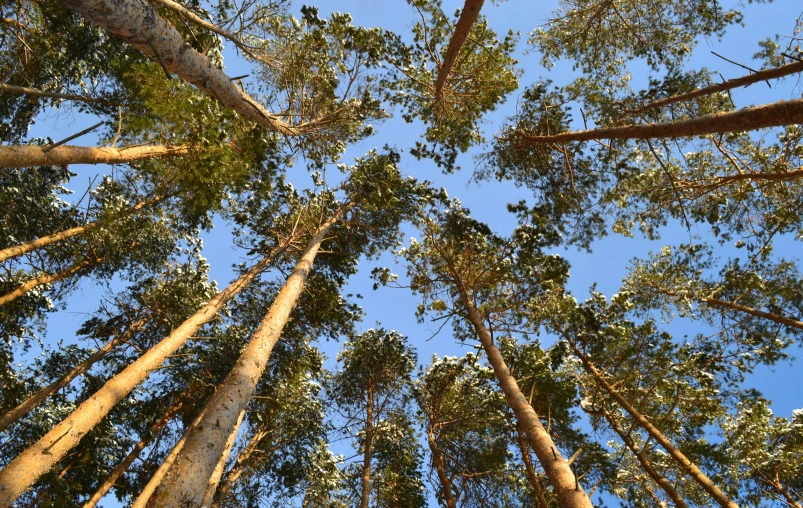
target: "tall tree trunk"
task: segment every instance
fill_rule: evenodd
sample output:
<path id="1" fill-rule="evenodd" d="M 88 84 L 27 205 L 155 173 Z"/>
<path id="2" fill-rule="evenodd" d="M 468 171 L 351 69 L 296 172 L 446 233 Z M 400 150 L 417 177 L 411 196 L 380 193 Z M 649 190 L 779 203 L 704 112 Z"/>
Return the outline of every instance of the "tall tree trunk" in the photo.
<path id="1" fill-rule="evenodd" d="M 638 139 L 687 137 L 718 133 L 741 132 L 763 128 L 789 125 L 803 123 L 803 99 L 789 100 L 764 105 L 745 108 L 737 111 L 708 115 L 681 121 L 651 124 L 605 127 L 591 130 L 567 132 L 558 134 L 539 136 L 524 134 L 515 135 L 517 140 L 525 146 L 529 145 L 607 139 Z"/>
<path id="2" fill-rule="evenodd" d="M 470 34 L 471 30 L 479 18 L 481 9 L 485 0 L 465 0 L 465 3 L 448 46 L 436 78 L 435 85 L 435 91 L 436 101 L 440 101 L 443 93 L 443 88 L 464 45 Z"/>
<path id="3" fill-rule="evenodd" d="M 363 459 L 361 483 L 361 508 L 369 508 L 370 497 L 371 487 L 370 489 L 371 477 L 371 462 L 373 438 L 374 402 L 374 398 L 373 389 L 369 386 L 367 396 L 366 416 L 365 425 L 365 436 L 363 446 Z"/>
<path id="4" fill-rule="evenodd" d="M 738 311 L 757 317 L 763 318 L 783 325 L 803 330 L 803 322 L 794 319 L 763 311 L 746 306 L 726 301 L 713 298 L 703 298 L 701 301 L 713 307 L 721 308 Z"/>
<path id="5" fill-rule="evenodd" d="M 583 364 L 585 369 L 593 376 L 596 381 L 631 417 L 638 425 L 646 431 L 651 438 L 655 439 L 680 466 L 689 475 L 723 508 L 738 508 L 737 504 L 732 501 L 693 463 L 667 438 L 654 426 L 614 388 L 609 384 L 589 359 L 576 345 L 573 341 L 569 341 L 571 348 Z"/>
<path id="6" fill-rule="evenodd" d="M 120 164 L 133 162 L 141 160 L 167 156 L 183 155 L 190 152 L 189 147 L 175 147 L 159 145 L 149 146 L 136 146 L 119 148 L 101 147 L 58 146 L 48 150 L 48 146 L 40 145 L 18 145 L 14 146 L 0 146 L 0 168 L 8 168 L 38 166 L 58 166 L 76 164 Z"/>
<path id="7" fill-rule="evenodd" d="M 235 464 L 225 477 L 219 488 L 212 504 L 212 508 L 219 508 L 221 504 L 228 496 L 232 488 L 249 464 L 260 442 L 270 431 L 260 428 L 251 438 L 247 444 L 240 453 Z"/>
<path id="8" fill-rule="evenodd" d="M 458 288 L 467 313 L 467 317 L 474 327 L 508 404 L 525 431 L 529 442 L 543 468 L 562 508 L 582 507 L 589 508 L 593 506 L 588 496 L 583 490 L 565 458 L 560 454 L 550 436 L 543 427 L 537 414 L 527 400 L 508 368 L 500 351 L 495 346 L 490 332 L 483 322 L 483 318 L 462 286 Z"/>
<path id="9" fill-rule="evenodd" d="M 4 305 L 11 302 L 24 295 L 31 290 L 39 286 L 60 281 L 78 273 L 83 269 L 92 267 L 102 262 L 103 258 L 100 257 L 92 259 L 86 259 L 63 271 L 52 274 L 45 274 L 30 280 L 26 282 L 14 290 L 4 295 L 0 296 L 0 306 Z"/>
<path id="10" fill-rule="evenodd" d="M 115 103 L 104 99 L 78 95 L 50 92 L 18 86 L 9 85 L 4 83 L 0 83 L 0 91 L 16 94 L 21 94 L 33 96 L 60 99 L 102 104 L 109 105 L 114 105 Z"/>
<path id="11" fill-rule="evenodd" d="M 273 347 L 278 340 L 303 289 L 321 244 L 332 227 L 349 206 L 345 204 L 328 220 L 321 225 L 313 236 L 286 282 L 277 295 L 270 309 L 231 371 L 217 389 L 205 407 L 205 413 L 199 425 L 190 431 L 187 441 L 167 476 L 149 501 L 148 506 L 199 506 L 203 498 L 208 480 L 224 449 L 226 440 L 234 427 L 239 413 L 246 407 L 267 364 Z"/>
<path id="12" fill-rule="evenodd" d="M 782 485 L 779 481 L 775 480 L 767 480 L 767 482 L 783 496 L 786 503 L 790 506 L 794 508 L 803 508 L 800 502 L 793 496 L 791 494 L 787 488 Z"/>
<path id="13" fill-rule="evenodd" d="M 120 344 L 125 342 L 145 324 L 145 320 L 143 319 L 132 324 L 126 332 L 113 339 L 85 360 L 77 365 L 58 380 L 43 388 L 13 409 L 0 417 L 0 432 L 4 431 L 7 427 L 26 415 L 55 392 L 68 385 L 77 377 L 89 370 L 94 364 L 102 359 L 111 351 Z"/>
<path id="14" fill-rule="evenodd" d="M 285 251 L 292 238 L 288 238 L 223 291 L 219 293 L 197 312 L 185 321 L 170 334 L 122 371 L 105 383 L 103 387 L 83 403 L 79 407 L 0 471 L 0 507 L 7 507 L 54 464 L 60 460 L 121 400 L 125 397 L 170 355 L 174 354 L 204 324 L 210 321 L 225 304 L 245 287 L 280 254 Z"/>
<path id="15" fill-rule="evenodd" d="M 150 434 L 136 444 L 132 450 L 114 470 L 109 475 L 90 498 L 83 506 L 83 508 L 94 508 L 101 499 L 108 493 L 118 480 L 139 456 L 141 452 L 145 449 L 175 415 L 182 405 L 182 401 L 178 401 L 169 408 L 162 418 L 156 421 L 150 428 Z"/>
<path id="16" fill-rule="evenodd" d="M 22 255 L 47 246 L 97 229 L 107 224 L 111 220 L 107 219 L 100 219 L 95 221 L 46 236 L 21 244 L 10 247 L 0 250 L 0 262 Z M 144 208 L 160 202 L 168 196 L 159 196 L 148 200 L 144 200 L 137 203 L 122 215 L 126 217 L 138 212 Z"/>
<path id="17" fill-rule="evenodd" d="M 294 126 L 287 124 L 237 87 L 224 72 L 213 65 L 208 58 L 192 48 L 172 25 L 158 15 L 154 7 L 143 0 L 63 0 L 64 5 L 81 15 L 89 22 L 124 40 L 164 67 L 168 71 L 174 73 L 247 119 L 270 130 L 293 136 L 305 133 L 315 122 Z"/>
<path id="18" fill-rule="evenodd" d="M 677 95 L 655 101 L 633 110 L 627 111 L 630 114 L 639 114 L 648 110 L 664 106 L 681 102 L 685 102 L 696 98 L 715 93 L 729 90 L 761 81 L 778 78 L 803 71 L 803 61 L 801 61 L 774 68 L 764 70 L 756 72 L 737 78 L 725 81 L 723 83 L 702 88 L 692 92 Z"/>
<path id="19" fill-rule="evenodd" d="M 210 506 L 215 496 L 218 485 L 225 470 L 225 465 L 230 455 L 238 434 L 240 427 L 247 411 L 243 409 L 240 414 L 234 428 L 226 442 L 224 450 L 212 474 L 207 483 L 207 488 L 201 506 L 205 507 Z"/>
<path id="20" fill-rule="evenodd" d="M 522 455 L 522 459 L 525 465 L 526 472 L 532 488 L 536 495 L 540 508 L 549 508 L 549 505 L 544 497 L 542 488 L 538 479 L 535 468 L 532 462 L 530 454 L 530 448 L 527 442 L 525 433 L 521 424 L 517 421 L 516 435 L 519 448 Z"/>
<path id="21" fill-rule="evenodd" d="M 453 494 L 453 485 L 445 470 L 444 460 L 436 441 L 433 430 L 429 427 L 427 434 L 428 443 L 432 456 L 433 463 L 435 466 L 438 477 L 441 484 L 441 491 L 448 508 L 456 508 L 456 501 Z"/>

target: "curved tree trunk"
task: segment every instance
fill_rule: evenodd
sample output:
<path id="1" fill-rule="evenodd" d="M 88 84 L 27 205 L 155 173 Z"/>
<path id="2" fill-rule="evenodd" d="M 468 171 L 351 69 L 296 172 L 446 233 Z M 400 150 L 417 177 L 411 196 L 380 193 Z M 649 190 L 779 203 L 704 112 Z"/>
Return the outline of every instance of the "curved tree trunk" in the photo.
<path id="1" fill-rule="evenodd" d="M 46 236 L 21 244 L 0 250 L 0 262 L 22 255 L 47 246 L 97 229 L 107 224 L 111 220 L 105 219 L 100 219 L 89 223 Z M 159 196 L 155 198 L 138 202 L 134 206 L 127 210 L 123 216 L 128 216 L 137 212 L 148 206 L 158 203 L 168 196 Z"/>
<path id="2" fill-rule="evenodd" d="M 290 238 L 277 247 L 223 291 L 219 293 L 197 312 L 186 320 L 169 335 L 115 376 L 67 417 L 0 471 L 0 507 L 9 506 L 43 474 L 64 457 L 118 402 L 124 398 L 155 369 L 161 366 L 166 358 L 177 351 L 202 325 L 210 321 L 225 304 L 245 287 L 280 254 L 287 248 Z"/>
<path id="3" fill-rule="evenodd" d="M 718 133 L 741 132 L 763 128 L 799 124 L 803 123 L 803 98 L 746 108 L 731 112 L 713 114 L 680 121 L 663 123 L 606 127 L 591 130 L 567 132 L 553 135 L 537 136 L 525 134 L 516 135 L 516 139 L 524 145 L 530 145 L 608 139 L 639 139 L 687 137 Z"/>
<path id="4" fill-rule="evenodd" d="M 536 471 L 531 459 L 529 446 L 525 438 L 525 434 L 521 425 L 518 421 L 517 424 L 516 435 L 519 448 L 522 455 L 522 459 L 525 465 L 527 476 L 538 500 L 540 508 L 550 508 L 543 494 L 543 491 L 537 476 Z"/>
<path id="5" fill-rule="evenodd" d="M 205 413 L 199 425 L 190 431 L 187 441 L 173 466 L 148 503 L 148 507 L 190 507 L 199 506 L 203 499 L 208 481 L 223 452 L 226 441 L 236 423 L 239 413 L 246 407 L 267 364 L 273 347 L 278 340 L 301 293 L 321 244 L 331 228 L 347 208 L 345 204 L 328 220 L 320 226 L 310 241 L 285 284 L 279 292 L 267 314 L 253 335 L 249 343 L 226 378 L 217 388 L 214 394 L 205 407 Z"/>
<path id="6" fill-rule="evenodd" d="M 109 475 L 90 498 L 83 506 L 83 508 L 94 508 L 101 499 L 106 495 L 139 455 L 152 441 L 174 416 L 182 405 L 181 400 L 171 406 L 162 418 L 158 420 L 151 426 L 149 435 L 137 443 L 131 451 L 123 460 Z"/>
<path id="7" fill-rule="evenodd" d="M 207 488 L 201 506 L 206 507 L 211 505 L 216 493 L 218 485 L 225 470 L 225 465 L 230 455 L 238 434 L 240 427 L 247 411 L 243 409 L 240 414 L 234 428 L 226 442 L 224 450 L 212 474 L 207 483 Z"/>
<path id="8" fill-rule="evenodd" d="M 427 432 L 427 438 L 432 457 L 441 486 L 441 491 L 448 508 L 456 508 L 456 501 L 453 494 L 453 486 L 452 482 L 446 473 L 445 468 L 444 460 L 436 441 L 433 430 L 430 428 Z"/>
<path id="9" fill-rule="evenodd" d="M 62 145 L 48 150 L 48 146 L 38 145 L 17 145 L 13 146 L 0 146 L 0 168 L 12 168 L 19 167 L 82 164 L 120 164 L 133 162 L 141 160 L 167 156 L 183 155 L 190 152 L 189 147 L 173 147 L 160 145 L 148 146 L 136 146 L 119 148 L 103 147 L 83 147 Z"/>
<path id="10" fill-rule="evenodd" d="M 88 370 L 97 362 L 103 358 L 111 351 L 120 344 L 125 342 L 145 324 L 144 319 L 133 323 L 125 333 L 113 339 L 85 360 L 76 366 L 58 380 L 43 388 L 34 394 L 16 407 L 0 417 L 0 432 L 4 431 L 7 427 L 26 415 L 33 409 L 49 397 L 53 393 L 68 385 L 77 377 L 81 375 Z"/>
<path id="11" fill-rule="evenodd" d="M 102 262 L 103 258 L 99 257 L 94 259 L 87 259 L 61 272 L 53 274 L 45 274 L 30 280 L 26 282 L 19 287 L 7 294 L 0 296 L 0 306 L 4 305 L 11 302 L 24 295 L 31 290 L 39 286 L 60 281 L 78 273 L 83 269 L 92 267 Z"/>
<path id="12" fill-rule="evenodd" d="M 479 18 L 481 9 L 485 0 L 465 0 L 465 3 L 448 46 L 445 55 L 438 72 L 435 83 L 435 91 L 436 101 L 440 101 L 443 93 L 444 86 L 473 27 Z"/>
<path id="13" fill-rule="evenodd" d="M 109 105 L 114 105 L 115 103 L 104 99 L 78 95 L 50 92 L 18 86 L 9 85 L 4 83 L 0 83 L 0 91 L 9 93 L 34 96 L 59 99 L 78 101 L 90 103 L 95 103 Z"/>
<path id="14" fill-rule="evenodd" d="M 361 508 L 369 508 L 370 499 L 371 467 L 372 446 L 373 442 L 374 398 L 373 390 L 369 387 L 367 395 L 366 417 L 365 424 L 365 434 L 363 446 L 363 460 L 361 482 L 361 500 L 360 504 Z"/>
<path id="15" fill-rule="evenodd" d="M 588 358 L 573 342 L 568 341 L 575 354 L 581 361 L 588 372 L 593 376 L 596 381 L 631 417 L 638 425 L 646 431 L 651 438 L 655 439 L 678 464 L 688 474 L 723 508 L 738 508 L 737 504 L 732 501 L 693 463 L 644 416 L 612 387 L 599 372 Z"/>

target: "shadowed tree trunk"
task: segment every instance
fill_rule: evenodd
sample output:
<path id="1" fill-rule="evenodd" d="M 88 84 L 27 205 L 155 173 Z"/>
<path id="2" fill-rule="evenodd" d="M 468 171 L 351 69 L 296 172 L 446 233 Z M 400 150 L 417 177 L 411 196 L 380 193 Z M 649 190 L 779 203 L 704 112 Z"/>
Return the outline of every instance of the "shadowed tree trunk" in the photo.
<path id="1" fill-rule="evenodd" d="M 243 408 L 233 430 L 227 440 L 223 453 L 210 478 L 207 483 L 207 489 L 201 506 L 205 507 L 210 506 L 215 496 L 218 485 L 225 470 L 225 465 L 230 455 L 246 412 Z"/>
<path id="2" fill-rule="evenodd" d="M 76 164 L 119 164 L 160 157 L 169 156 L 184 155 L 190 152 L 189 147 L 174 147 L 161 145 L 124 147 L 122 148 L 100 147 L 58 146 L 51 149 L 44 145 L 17 145 L 15 146 L 0 146 L 0 168 L 7 168 L 54 165 L 58 166 Z"/>
<path id="3" fill-rule="evenodd" d="M 525 467 L 528 479 L 537 497 L 540 508 L 550 508 L 543 494 L 542 488 L 538 479 L 535 468 L 531 459 L 529 446 L 525 438 L 525 434 L 521 425 L 518 421 L 516 431 L 517 441 Z"/>
<path id="4" fill-rule="evenodd" d="M 4 295 L 0 296 L 0 306 L 7 304 L 26 294 L 26 293 L 39 286 L 60 281 L 78 273 L 83 269 L 92 267 L 102 262 L 103 258 L 99 257 L 92 259 L 87 259 L 63 271 L 52 274 L 45 274 L 30 280 L 26 282 L 11 292 Z"/>
<path id="5" fill-rule="evenodd" d="M 261 440 L 271 432 L 261 427 L 249 441 L 239 455 L 236 462 L 226 475 L 219 488 L 212 504 L 212 508 L 219 508 L 221 504 L 228 496 L 233 486 L 237 481 L 251 461 Z"/>
<path id="6" fill-rule="evenodd" d="M 438 477 L 441 484 L 441 492 L 444 498 L 447 508 L 456 508 L 456 501 L 453 492 L 453 486 L 452 482 L 446 473 L 445 468 L 444 460 L 436 441 L 433 430 L 430 428 L 427 432 L 428 443 L 432 456 L 432 461 L 435 466 Z"/>
<path id="7" fill-rule="evenodd" d="M 435 83 L 435 91 L 436 101 L 441 101 L 444 86 L 457 60 L 460 53 L 466 42 L 473 27 L 479 18 L 481 9 L 485 0 L 466 0 L 446 52 L 438 72 Z"/>
<path id="8" fill-rule="evenodd" d="M 365 435 L 363 445 L 363 460 L 361 482 L 361 508 L 369 508 L 370 497 L 371 469 L 371 461 L 373 438 L 373 422 L 374 396 L 372 387 L 369 386 L 367 394 L 366 416 L 365 425 Z"/>

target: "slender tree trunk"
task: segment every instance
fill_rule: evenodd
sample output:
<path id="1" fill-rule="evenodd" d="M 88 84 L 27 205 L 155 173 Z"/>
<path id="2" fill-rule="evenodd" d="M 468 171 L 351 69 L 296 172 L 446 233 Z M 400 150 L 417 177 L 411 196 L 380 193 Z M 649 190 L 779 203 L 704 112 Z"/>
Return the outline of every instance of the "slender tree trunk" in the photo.
<path id="1" fill-rule="evenodd" d="M 369 387 L 367 395 L 366 417 L 365 424 L 365 436 L 363 446 L 363 459 L 361 483 L 361 508 L 369 508 L 370 497 L 371 467 L 372 446 L 373 442 L 374 398 L 373 389 Z"/>
<path id="2" fill-rule="evenodd" d="M 101 499 L 108 493 L 118 480 L 139 456 L 141 452 L 145 449 L 175 415 L 182 405 L 181 400 L 172 405 L 161 419 L 158 420 L 151 426 L 149 435 L 137 443 L 131 451 L 123 460 L 109 475 L 90 498 L 83 506 L 83 508 L 94 508 Z"/>
<path id="3" fill-rule="evenodd" d="M 726 301 L 713 298 L 703 298 L 702 301 L 710 306 L 715 307 L 738 311 L 757 317 L 763 318 L 785 326 L 791 327 L 803 330 L 803 322 L 775 314 L 759 310 L 746 306 Z"/>
<path id="4" fill-rule="evenodd" d="M 205 507 L 210 506 L 215 496 L 218 485 L 225 470 L 225 465 L 230 455 L 238 434 L 240 427 L 247 411 L 243 409 L 240 414 L 234 428 L 226 442 L 224 450 L 212 474 L 207 483 L 207 488 L 201 506 Z"/>
<path id="5" fill-rule="evenodd" d="M 630 114 L 639 114 L 648 110 L 680 102 L 684 102 L 707 95 L 749 85 L 758 82 L 782 77 L 803 71 L 803 62 L 796 62 L 786 65 L 749 74 L 748 75 L 726 81 L 720 84 L 710 86 L 691 92 L 677 95 L 649 103 L 643 106 L 626 112 Z"/>
<path id="6" fill-rule="evenodd" d="M 557 450 L 550 436 L 543 427 L 537 414 L 527 400 L 508 368 L 501 353 L 494 344 L 490 332 L 483 322 L 482 316 L 469 298 L 465 289 L 461 286 L 460 293 L 467 312 L 467 317 L 474 327 L 507 401 L 525 432 L 532 448 L 540 462 L 553 489 L 561 507 L 566 508 L 582 507 L 592 508 L 591 501 L 580 485 L 568 462 Z"/>
<path id="7" fill-rule="evenodd" d="M 428 444 L 432 455 L 433 462 L 435 466 L 437 474 L 441 484 L 441 491 L 447 506 L 447 508 L 456 508 L 456 500 L 454 499 L 452 482 L 446 473 L 445 468 L 444 460 L 436 441 L 433 430 L 430 428 L 427 433 Z"/>
<path id="8" fill-rule="evenodd" d="M 260 441 L 270 432 L 260 428 L 252 437 L 249 442 L 241 452 L 235 464 L 225 477 L 219 488 L 214 500 L 212 504 L 212 508 L 219 508 L 221 504 L 228 496 L 231 489 L 236 482 L 250 463 L 253 456 L 258 447 Z"/>
<path id="9" fill-rule="evenodd" d="M 767 481 L 770 485 L 783 495 L 786 503 L 790 506 L 794 508 L 803 508 L 800 502 L 793 496 L 790 493 L 779 481 Z"/>
<path id="10" fill-rule="evenodd" d="M 331 228 L 347 208 L 345 204 L 332 217 L 320 226 L 310 241 L 285 284 L 279 292 L 266 316 L 252 336 L 251 340 L 226 378 L 218 387 L 206 406 L 204 416 L 200 424 L 191 431 L 185 445 L 165 479 L 158 488 L 149 502 L 148 506 L 192 507 L 201 504 L 208 480 L 223 451 L 227 438 L 234 427 L 239 413 L 246 407 L 267 364 L 273 347 L 278 340 L 301 293 L 321 244 Z"/>
<path id="11" fill-rule="evenodd" d="M 7 507 L 43 474 L 66 455 L 117 403 L 125 397 L 170 355 L 174 353 L 204 324 L 210 321 L 225 304 L 245 287 L 280 254 L 286 249 L 289 243 L 288 239 L 211 300 L 197 312 L 185 321 L 168 336 L 115 376 L 67 417 L 0 471 L 0 507 Z"/>
<path id="12" fill-rule="evenodd" d="M 618 435 L 625 445 L 635 456 L 643 469 L 658 486 L 662 488 L 678 508 L 688 508 L 688 505 L 669 480 L 658 472 L 653 466 L 651 462 L 643 450 L 639 448 L 633 440 L 617 423 L 609 411 L 603 409 L 603 415 L 606 420 L 614 432 Z"/>
<path id="13" fill-rule="evenodd" d="M 516 135 L 516 139 L 524 146 L 565 142 L 607 139 L 640 139 L 688 137 L 719 133 L 742 132 L 763 128 L 789 125 L 803 123 L 803 99 L 789 100 L 764 105 L 745 108 L 737 111 L 708 115 L 681 121 L 663 123 L 606 127 L 591 130 L 567 132 L 553 135 L 536 136 L 525 134 Z"/>
<path id="14" fill-rule="evenodd" d="M 738 508 L 737 504 L 732 501 L 693 463 L 665 436 L 643 415 L 609 384 L 585 354 L 572 342 L 568 341 L 575 354 L 581 361 L 588 372 L 593 376 L 596 381 L 633 419 L 636 423 L 648 433 L 651 438 L 655 439 L 680 466 L 688 474 L 723 508 Z"/>
<path id="15" fill-rule="evenodd" d="M 271 113 L 237 87 L 224 72 L 213 65 L 208 58 L 192 48 L 172 25 L 158 15 L 154 7 L 143 0 L 63 0 L 64 5 L 81 15 L 89 22 L 106 30 L 141 51 L 168 71 L 174 73 L 247 119 L 270 130 L 290 136 L 302 134 L 314 124 L 290 125 Z"/>
<path id="16" fill-rule="evenodd" d="M 0 432 L 4 431 L 7 427 L 26 415 L 33 409 L 49 397 L 53 393 L 68 385 L 77 377 L 83 374 L 120 344 L 125 342 L 145 324 L 145 320 L 139 320 L 131 325 L 125 333 L 113 339 L 85 360 L 76 366 L 58 380 L 40 390 L 12 410 L 0 417 Z"/>
<path id="17" fill-rule="evenodd" d="M 485 0 L 465 0 L 465 3 L 446 51 L 444 58 L 437 75 L 435 85 L 435 93 L 437 102 L 441 99 L 444 86 L 461 51 L 470 34 L 471 30 L 479 18 L 481 9 Z"/>
<path id="18" fill-rule="evenodd" d="M 9 85 L 4 83 L 0 83 L 0 91 L 16 94 L 21 94 L 33 96 L 60 99 L 102 104 L 108 105 L 112 105 L 116 103 L 99 98 L 69 94 L 50 92 L 18 86 Z"/>
<path id="19" fill-rule="evenodd" d="M 517 428 L 516 432 L 517 440 L 528 478 L 538 500 L 540 508 L 549 508 L 549 505 L 544 497 L 542 488 L 538 479 L 535 468 L 531 460 L 530 451 L 523 428 L 519 422 L 517 422 Z"/>
<path id="20" fill-rule="evenodd" d="M 50 274 L 45 274 L 30 280 L 26 282 L 19 287 L 7 294 L 0 296 L 0 306 L 4 305 L 11 302 L 24 295 L 31 290 L 39 286 L 60 281 L 78 273 L 83 269 L 92 267 L 102 262 L 103 258 L 100 257 L 92 259 L 86 259 L 61 272 Z"/>
<path id="21" fill-rule="evenodd" d="M 189 153 L 189 147 L 175 147 L 159 145 L 149 146 L 136 146 L 119 148 L 101 147 L 58 146 L 49 150 L 47 146 L 41 145 L 17 145 L 13 146 L 0 146 L 0 168 L 12 168 L 19 167 L 82 164 L 123 164 L 141 160 L 174 155 L 183 155 Z"/>
<path id="22" fill-rule="evenodd" d="M 107 224 L 110 221 L 106 219 L 100 219 L 95 221 L 46 236 L 21 244 L 0 250 L 0 262 L 22 255 L 47 246 L 97 229 Z M 123 216 L 128 216 L 138 212 L 144 208 L 158 203 L 168 196 L 159 196 L 155 198 L 138 202 L 134 206 L 127 210 Z"/>

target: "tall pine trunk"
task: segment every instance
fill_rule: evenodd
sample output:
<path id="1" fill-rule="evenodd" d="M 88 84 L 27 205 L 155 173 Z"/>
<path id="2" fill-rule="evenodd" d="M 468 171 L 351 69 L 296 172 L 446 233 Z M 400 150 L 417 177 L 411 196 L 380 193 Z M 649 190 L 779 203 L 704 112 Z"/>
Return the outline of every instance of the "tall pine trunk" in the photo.
<path id="1" fill-rule="evenodd" d="M 517 422 L 516 435 L 519 448 L 522 455 L 522 459 L 525 465 L 527 476 L 533 490 L 537 497 L 540 508 L 549 508 L 549 505 L 544 497 L 542 488 L 537 476 L 536 471 L 531 459 L 530 450 L 523 428 L 519 422 Z"/>
<path id="2" fill-rule="evenodd" d="M 373 438 L 374 400 L 373 388 L 369 387 L 367 395 L 366 417 L 365 424 L 363 450 L 363 459 L 361 483 L 361 508 L 369 508 L 370 497 L 371 469 L 371 462 Z"/>
<path id="3" fill-rule="evenodd" d="M 444 86 L 456 62 L 461 51 L 469 37 L 471 30 L 479 18 L 481 9 L 485 0 L 466 0 L 460 16 L 456 25 L 437 75 L 435 83 L 435 91 L 436 101 L 441 101 Z"/>
<path id="4" fill-rule="evenodd" d="M 201 506 L 205 507 L 210 506 L 218 489 L 218 485 L 222 477 L 225 470 L 225 465 L 230 455 L 246 412 L 244 408 L 240 413 L 234 428 L 228 438 L 223 452 L 210 478 L 207 483 L 207 488 Z"/>
<path id="5" fill-rule="evenodd" d="M 231 371 L 217 389 L 205 407 L 202 421 L 189 432 L 185 445 L 164 480 L 151 498 L 147 506 L 159 507 L 166 506 L 199 506 L 203 499 L 208 481 L 223 452 L 226 441 L 232 430 L 241 411 L 245 409 L 268 362 L 271 352 L 302 292 L 318 251 L 330 230 L 347 208 L 345 204 L 328 220 L 321 225 L 311 239 L 286 282 L 277 295 L 270 309 Z"/>
<path id="6" fill-rule="evenodd" d="M 212 504 L 212 508 L 218 508 L 228 496 L 231 489 L 237 481 L 251 461 L 255 453 L 260 442 L 270 431 L 261 427 L 251 438 L 247 444 L 240 453 L 232 469 L 226 473 L 225 478 L 218 489 Z"/>
<path id="7" fill-rule="evenodd" d="M 127 148 L 60 146 L 48 150 L 48 146 L 38 145 L 19 145 L 15 146 L 0 146 L 0 168 L 8 168 L 53 165 L 57 166 L 77 164 L 115 164 L 128 163 L 146 159 L 175 155 L 183 155 L 189 153 L 189 149 L 185 147 L 172 147 L 159 145 L 151 146 L 135 146 Z"/>
<path id="8" fill-rule="evenodd" d="M 447 508 L 455 508 L 457 506 L 453 491 L 453 485 L 451 480 L 446 473 L 444 460 L 436 441 L 433 430 L 430 427 L 427 431 L 427 438 L 432 458 L 433 463 L 436 469 L 437 475 L 441 484 L 441 491 Z"/>
<path id="9" fill-rule="evenodd" d="M 225 304 L 245 287 L 280 254 L 288 247 L 289 238 L 212 299 L 197 312 L 186 320 L 169 335 L 145 353 L 138 359 L 108 381 L 101 388 L 61 422 L 52 428 L 48 433 L 27 449 L 0 471 L 0 507 L 10 506 L 23 492 L 60 460 L 91 430 L 95 427 L 116 404 L 122 400 L 155 369 L 161 366 L 165 359 L 177 351 L 201 326 L 210 321 Z"/>
<path id="10" fill-rule="evenodd" d="M 60 281 L 76 274 L 86 268 L 90 268 L 102 262 L 103 258 L 99 257 L 84 260 L 63 271 L 51 274 L 44 274 L 28 281 L 7 294 L 0 296 L 0 306 L 4 305 L 11 302 L 24 295 L 33 289 L 40 286 Z"/>

